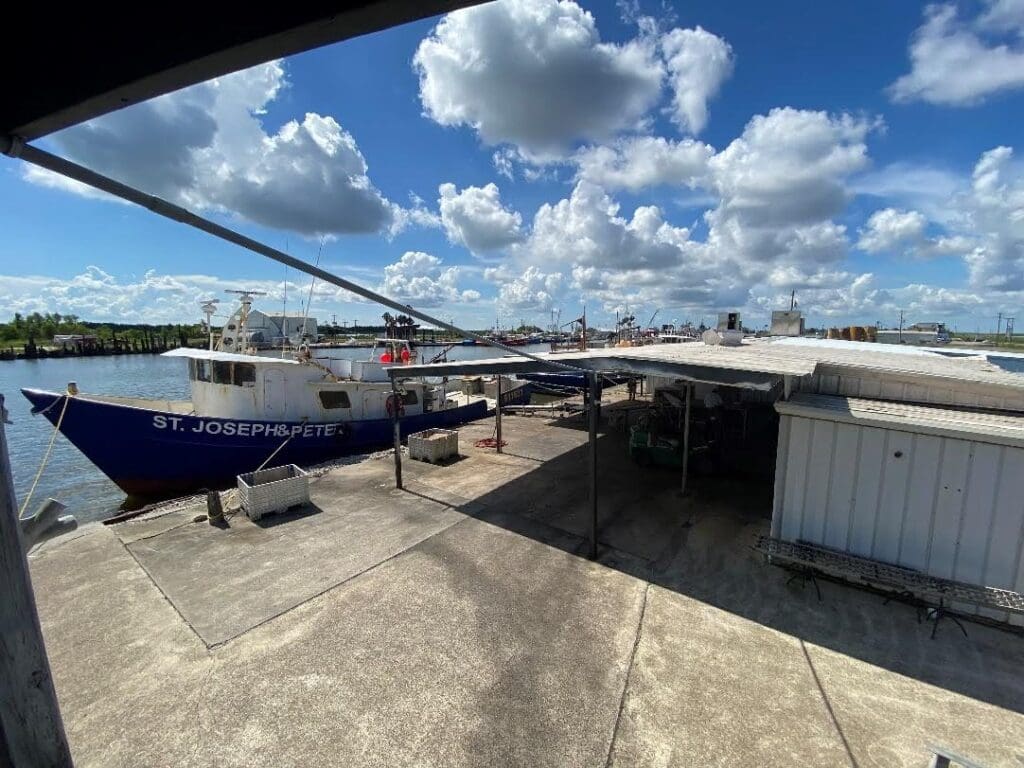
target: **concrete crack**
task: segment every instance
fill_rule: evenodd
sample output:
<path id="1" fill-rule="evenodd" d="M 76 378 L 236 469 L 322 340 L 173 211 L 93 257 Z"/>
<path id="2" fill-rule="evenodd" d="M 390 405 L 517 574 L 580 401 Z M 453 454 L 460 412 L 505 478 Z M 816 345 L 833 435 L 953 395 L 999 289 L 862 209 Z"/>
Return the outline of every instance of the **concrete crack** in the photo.
<path id="1" fill-rule="evenodd" d="M 651 583 L 646 581 L 633 645 L 630 655 L 615 723 L 609 745 L 605 766 L 609 768 L 612 764 L 615 746 L 630 684 L 636 656 L 641 639 L 643 626 Z"/>

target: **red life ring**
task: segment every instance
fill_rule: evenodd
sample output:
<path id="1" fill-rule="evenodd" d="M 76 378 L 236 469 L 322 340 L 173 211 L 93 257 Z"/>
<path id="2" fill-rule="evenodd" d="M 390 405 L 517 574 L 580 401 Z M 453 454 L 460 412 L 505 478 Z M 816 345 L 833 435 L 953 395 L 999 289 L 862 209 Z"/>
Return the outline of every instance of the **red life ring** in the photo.
<path id="1" fill-rule="evenodd" d="M 411 358 L 411 355 L 408 348 L 403 348 L 400 357 L 403 364 L 408 364 Z"/>
<path id="2" fill-rule="evenodd" d="M 400 398 L 391 393 L 386 400 L 386 410 L 389 417 L 394 418 L 396 411 L 396 403 L 397 405 L 397 415 L 400 417 L 404 415 L 404 401 Z"/>

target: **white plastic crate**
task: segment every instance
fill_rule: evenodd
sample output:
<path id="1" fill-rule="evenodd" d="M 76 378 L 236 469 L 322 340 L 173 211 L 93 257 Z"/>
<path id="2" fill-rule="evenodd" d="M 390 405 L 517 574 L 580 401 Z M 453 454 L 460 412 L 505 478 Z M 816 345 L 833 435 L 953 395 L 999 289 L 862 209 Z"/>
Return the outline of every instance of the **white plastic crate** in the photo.
<path id="1" fill-rule="evenodd" d="M 409 458 L 432 463 L 436 463 L 458 455 L 458 432 L 453 430 L 435 429 L 431 429 L 409 435 L 408 440 Z"/>
<path id="2" fill-rule="evenodd" d="M 237 479 L 239 502 L 249 518 L 255 522 L 267 514 L 284 511 L 292 507 L 310 503 L 308 474 L 296 465 L 291 464 L 239 475 Z"/>

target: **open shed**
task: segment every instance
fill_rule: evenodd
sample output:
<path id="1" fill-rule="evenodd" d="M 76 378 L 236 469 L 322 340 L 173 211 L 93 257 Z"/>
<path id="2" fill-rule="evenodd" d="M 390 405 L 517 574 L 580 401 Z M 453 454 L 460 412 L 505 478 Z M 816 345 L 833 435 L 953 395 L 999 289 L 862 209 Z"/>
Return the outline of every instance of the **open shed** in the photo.
<path id="1" fill-rule="evenodd" d="M 1005 371 L 982 356 L 950 356 L 927 350 L 799 339 L 761 339 L 730 347 L 694 343 L 554 353 L 533 359 L 507 357 L 392 368 L 393 375 L 513 374 L 543 372 L 547 360 L 598 373 L 630 374 L 648 377 L 654 386 L 686 392 L 686 435 L 691 417 L 690 403 L 712 388 L 737 390 L 736 400 L 764 408 L 773 406 L 779 415 L 771 535 L 787 542 L 821 545 L 840 552 L 978 586 L 1018 591 L 1024 587 L 1021 565 L 1024 532 L 1024 377 Z M 595 471 L 591 493 L 596 499 L 600 473 Z M 595 520 L 591 534 L 595 553 L 598 534 Z M 683 458 L 683 489 L 688 466 Z"/>

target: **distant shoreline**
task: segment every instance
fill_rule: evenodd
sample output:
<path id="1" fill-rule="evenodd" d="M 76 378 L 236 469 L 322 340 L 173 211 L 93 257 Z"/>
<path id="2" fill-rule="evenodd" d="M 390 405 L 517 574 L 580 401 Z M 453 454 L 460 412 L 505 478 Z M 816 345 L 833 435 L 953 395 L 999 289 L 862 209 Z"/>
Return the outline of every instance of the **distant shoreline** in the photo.
<path id="1" fill-rule="evenodd" d="M 0 349 L 0 361 L 53 359 L 95 357 L 105 357 L 121 355 L 161 354 L 172 349 L 178 348 L 180 345 L 157 346 L 126 345 L 115 348 L 93 348 L 89 349 L 37 347 L 32 351 L 25 349 L 19 352 L 12 347 L 5 349 Z"/>

